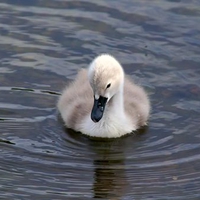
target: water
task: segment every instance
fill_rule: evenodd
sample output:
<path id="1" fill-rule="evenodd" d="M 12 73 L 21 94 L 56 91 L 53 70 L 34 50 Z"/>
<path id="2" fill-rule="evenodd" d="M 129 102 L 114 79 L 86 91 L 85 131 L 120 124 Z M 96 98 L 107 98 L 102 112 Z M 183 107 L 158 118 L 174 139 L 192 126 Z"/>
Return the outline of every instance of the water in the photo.
<path id="1" fill-rule="evenodd" d="M 198 0 L 188 1 L 184 0 L 120 1 L 92 1 L 86 0 L 74 1 L 60 0 L 14 1 L 0 1 L 0 152 L 0 199 L 12 199 L 16 200 L 31 199 L 122 199 L 126 200 L 133 199 L 137 200 L 142 199 L 154 200 L 169 199 L 175 200 L 192 199 L 200 199 L 200 136 L 199 132 L 200 114 L 200 24 L 200 4 Z M 75 132 L 65 129 L 55 107 L 60 92 L 69 81 L 74 79 L 78 69 L 86 67 L 97 54 L 107 52 L 115 56 L 123 65 L 126 73 L 130 75 L 134 80 L 144 86 L 150 95 L 152 106 L 152 112 L 148 127 L 141 129 L 138 133 L 112 140 L 94 140 Z"/>

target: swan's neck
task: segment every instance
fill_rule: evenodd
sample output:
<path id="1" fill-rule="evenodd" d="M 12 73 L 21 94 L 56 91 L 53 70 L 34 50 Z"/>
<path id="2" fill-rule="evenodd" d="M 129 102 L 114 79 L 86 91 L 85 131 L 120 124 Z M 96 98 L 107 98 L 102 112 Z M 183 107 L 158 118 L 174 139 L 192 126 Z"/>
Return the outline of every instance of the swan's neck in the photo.
<path id="1" fill-rule="evenodd" d="M 109 100 L 112 102 L 109 102 L 109 109 L 108 113 L 109 112 L 118 116 L 119 117 L 124 117 L 125 113 L 124 115 L 124 93 L 123 95 L 124 91 L 124 83 L 122 83 L 120 88 L 118 92 L 112 97 L 113 98 Z"/>

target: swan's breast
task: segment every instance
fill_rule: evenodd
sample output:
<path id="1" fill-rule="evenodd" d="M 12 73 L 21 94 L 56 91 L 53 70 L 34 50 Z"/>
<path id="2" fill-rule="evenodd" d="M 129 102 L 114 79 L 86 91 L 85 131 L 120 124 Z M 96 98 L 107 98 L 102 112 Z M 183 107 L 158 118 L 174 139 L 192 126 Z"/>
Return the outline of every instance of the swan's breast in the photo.
<path id="1" fill-rule="evenodd" d="M 117 117 L 112 115 L 110 116 L 104 116 L 98 123 L 94 123 L 91 119 L 90 116 L 87 116 L 77 127 L 81 132 L 91 136 L 100 137 L 109 137 L 107 138 L 115 137 L 119 137 L 126 134 L 131 132 L 137 128 L 130 122 L 132 121 L 127 118 L 123 118 L 118 116 Z"/>

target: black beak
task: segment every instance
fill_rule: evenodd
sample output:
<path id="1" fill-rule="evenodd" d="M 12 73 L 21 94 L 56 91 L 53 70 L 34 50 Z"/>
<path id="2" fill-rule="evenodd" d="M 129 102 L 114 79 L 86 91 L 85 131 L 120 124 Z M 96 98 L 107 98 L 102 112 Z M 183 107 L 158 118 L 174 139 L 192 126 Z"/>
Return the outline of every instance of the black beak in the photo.
<path id="1" fill-rule="evenodd" d="M 95 122 L 101 121 L 99 120 L 102 118 L 106 103 L 107 102 L 107 98 L 100 96 L 99 99 L 95 99 L 94 97 L 94 103 L 93 108 L 91 114 L 91 119 Z"/>

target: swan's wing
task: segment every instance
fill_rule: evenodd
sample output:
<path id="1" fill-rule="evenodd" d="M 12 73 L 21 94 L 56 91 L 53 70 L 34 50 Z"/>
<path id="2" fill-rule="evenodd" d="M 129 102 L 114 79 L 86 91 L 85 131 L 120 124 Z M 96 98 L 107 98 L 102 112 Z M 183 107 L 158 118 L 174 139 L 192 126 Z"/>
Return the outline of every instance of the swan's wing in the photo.
<path id="1" fill-rule="evenodd" d="M 67 127 L 71 128 L 75 128 L 79 122 L 80 124 L 82 120 L 83 119 L 89 115 L 92 109 L 93 99 L 93 95 L 92 90 L 89 84 L 87 74 L 87 70 L 83 69 L 81 69 L 78 74 L 75 80 L 73 81 L 64 89 L 62 94 L 59 99 L 58 104 L 58 108 Z"/>
<path id="2" fill-rule="evenodd" d="M 129 77 L 126 77 L 124 87 L 124 101 L 125 111 L 130 117 L 133 123 L 137 125 L 137 127 L 138 127 L 145 124 L 148 118 L 150 110 L 150 105 L 148 96 L 144 89 L 138 85 L 137 85 L 130 80 Z"/>

